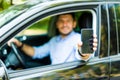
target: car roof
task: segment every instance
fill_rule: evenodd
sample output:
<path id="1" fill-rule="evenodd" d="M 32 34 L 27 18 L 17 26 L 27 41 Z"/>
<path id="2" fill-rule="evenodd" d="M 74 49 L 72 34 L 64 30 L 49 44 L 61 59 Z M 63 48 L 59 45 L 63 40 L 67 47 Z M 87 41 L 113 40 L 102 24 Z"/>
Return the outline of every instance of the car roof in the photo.
<path id="1" fill-rule="evenodd" d="M 50 3 L 54 5 L 54 6 L 61 5 L 59 4 L 58 3 L 64 4 L 68 3 L 67 4 L 71 3 L 75 2 L 74 3 L 79 1 L 79 2 L 83 3 L 88 2 L 96 2 L 97 5 L 98 2 L 102 2 L 103 3 L 107 1 L 108 2 L 115 1 L 113 0 L 109 0 L 111 1 L 105 0 L 83 0 L 85 1 L 81 0 L 28 0 L 28 1 L 22 4 L 12 6 L 8 9 L 5 10 L 0 13 L 0 23 L 1 21 L 0 26 L 1 28 L 3 25 L 4 24 L 10 20 L 10 19 L 14 18 L 14 17 L 19 15 L 23 13 L 29 9 L 32 8 L 30 9 L 37 7 L 37 6 L 42 7 L 44 6 L 45 7 L 44 5 L 47 4 L 45 5 L 49 4 L 50 6 Z M 57 3 L 56 5 L 53 4 Z"/>

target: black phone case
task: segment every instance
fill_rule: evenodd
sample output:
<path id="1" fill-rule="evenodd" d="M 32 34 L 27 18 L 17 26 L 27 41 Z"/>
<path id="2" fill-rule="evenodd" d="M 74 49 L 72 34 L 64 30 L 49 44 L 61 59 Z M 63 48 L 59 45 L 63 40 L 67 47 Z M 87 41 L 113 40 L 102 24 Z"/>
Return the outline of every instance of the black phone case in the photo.
<path id="1" fill-rule="evenodd" d="M 93 53 L 93 51 L 90 46 L 90 39 L 92 38 L 93 34 L 93 29 L 92 28 L 90 29 L 81 29 L 81 36 L 83 44 L 81 48 L 81 52 L 84 54 L 85 53 Z"/>

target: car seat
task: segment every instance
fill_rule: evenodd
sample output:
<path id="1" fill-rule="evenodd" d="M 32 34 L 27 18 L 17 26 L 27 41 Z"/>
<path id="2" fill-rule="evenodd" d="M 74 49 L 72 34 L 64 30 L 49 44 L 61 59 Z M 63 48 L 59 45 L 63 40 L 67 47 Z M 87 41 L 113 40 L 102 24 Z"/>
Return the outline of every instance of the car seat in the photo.
<path id="1" fill-rule="evenodd" d="M 49 37 L 53 37 L 57 35 L 58 35 L 58 30 L 57 32 L 56 24 L 57 16 L 52 16 L 49 21 L 48 30 L 48 35 Z"/>
<path id="2" fill-rule="evenodd" d="M 89 12 L 83 12 L 78 19 L 78 25 L 81 31 L 82 28 L 92 28 L 92 14 Z"/>

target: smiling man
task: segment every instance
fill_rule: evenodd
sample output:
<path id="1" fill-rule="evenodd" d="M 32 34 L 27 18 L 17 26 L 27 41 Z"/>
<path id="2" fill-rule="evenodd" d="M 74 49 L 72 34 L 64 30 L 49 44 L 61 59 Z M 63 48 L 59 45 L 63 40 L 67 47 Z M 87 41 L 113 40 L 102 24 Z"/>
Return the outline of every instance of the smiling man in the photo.
<path id="1" fill-rule="evenodd" d="M 91 54 L 82 54 L 82 56 L 80 56 L 78 52 L 78 48 L 81 48 L 82 44 L 81 37 L 81 35 L 73 30 L 76 26 L 76 22 L 74 13 L 68 13 L 64 14 L 58 15 L 56 23 L 56 27 L 59 33 L 60 34 L 54 37 L 48 42 L 41 46 L 35 47 L 37 46 L 31 46 L 23 43 L 16 39 L 11 39 L 8 43 L 9 47 L 10 45 L 10 43 L 13 42 L 19 47 L 20 47 L 22 51 L 23 51 L 28 55 L 32 57 L 33 59 L 38 58 L 42 58 L 47 56 L 50 55 L 50 57 L 52 64 L 57 64 L 67 62 L 79 60 L 88 60 L 90 58 Z M 93 41 L 93 46 L 92 44 L 93 48 L 92 46 L 93 51 L 95 51 L 97 46 L 97 40 L 96 36 L 94 36 Z"/>

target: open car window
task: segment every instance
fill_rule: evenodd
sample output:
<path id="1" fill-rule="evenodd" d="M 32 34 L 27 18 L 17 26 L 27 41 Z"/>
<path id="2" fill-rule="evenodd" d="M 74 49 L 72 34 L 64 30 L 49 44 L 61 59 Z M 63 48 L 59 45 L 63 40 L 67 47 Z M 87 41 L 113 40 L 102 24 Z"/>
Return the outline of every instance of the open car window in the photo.
<path id="1" fill-rule="evenodd" d="M 55 24 L 57 17 L 57 15 L 53 16 L 49 16 L 34 23 L 24 30 L 20 32 L 20 33 L 15 36 L 15 38 L 16 38 L 20 41 L 25 44 L 27 44 L 31 46 L 38 46 L 36 47 L 42 46 L 51 40 L 58 32 L 54 31 L 56 30 L 56 24 Z M 6 57 L 6 59 L 3 59 L 5 64 L 8 69 L 10 68 L 11 69 L 19 69 L 30 68 L 39 66 L 43 66 L 52 64 L 51 60 L 51 56 L 50 54 L 44 57 L 45 58 L 37 59 L 39 58 L 34 59 L 27 55 L 21 50 L 18 51 L 20 51 L 19 56 L 20 57 L 15 57 L 14 51 L 9 49 L 9 53 Z M 75 18 L 77 23 L 75 28 L 74 29 L 75 32 L 79 34 L 81 34 L 81 29 L 84 28 L 89 28 L 93 29 L 94 28 L 93 25 L 93 13 L 90 11 L 77 11 L 79 12 L 74 12 L 75 14 Z M 46 50 L 46 48 L 43 48 L 42 51 Z M 22 62 L 24 64 L 21 64 L 21 60 Z M 67 61 L 70 62 L 74 62 L 72 61 Z M 11 57 L 13 58 L 11 61 Z M 20 59 L 17 58 L 21 57 L 20 58 Z M 66 60 L 68 58 L 67 56 Z M 81 37 L 80 35 L 79 37 Z M 55 48 L 54 50 L 56 50 Z M 70 54 L 69 56 L 71 56 Z"/>

